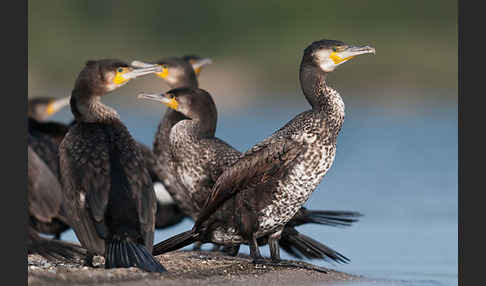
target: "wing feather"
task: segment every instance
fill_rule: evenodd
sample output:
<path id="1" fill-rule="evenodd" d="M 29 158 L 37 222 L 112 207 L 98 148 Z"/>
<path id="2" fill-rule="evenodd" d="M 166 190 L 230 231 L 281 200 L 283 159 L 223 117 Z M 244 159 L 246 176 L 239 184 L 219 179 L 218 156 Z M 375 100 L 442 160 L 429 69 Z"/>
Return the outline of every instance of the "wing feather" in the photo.
<path id="1" fill-rule="evenodd" d="M 56 176 L 51 171 L 49 168 L 30 146 L 28 146 L 28 193 L 27 191 L 29 213 L 42 222 L 51 222 L 52 218 L 57 217 L 59 213 L 63 199 L 63 196 L 60 184 Z"/>
<path id="2" fill-rule="evenodd" d="M 91 124 L 74 124 L 64 138 L 59 148 L 60 158 L 61 180 L 65 195 L 67 208 L 65 210 L 67 215 L 70 219 L 74 230 L 82 245 L 91 250 L 95 250 L 99 252 L 104 252 L 104 242 L 102 238 L 107 233 L 101 233 L 104 228 L 104 216 L 108 202 L 109 193 L 111 185 L 109 157 L 109 148 L 107 142 L 107 137 L 103 130 L 99 125 Z"/>
<path id="3" fill-rule="evenodd" d="M 284 175 L 288 169 L 289 165 L 293 164 L 298 156 L 303 150 L 303 145 L 287 138 L 272 138 L 271 140 L 267 140 L 255 146 L 247 152 L 236 162 L 221 174 L 213 187 L 204 207 L 195 225 L 196 229 L 227 200 L 242 190 L 251 189 L 256 190 L 258 185 L 266 184 L 271 178 L 273 180 Z"/>

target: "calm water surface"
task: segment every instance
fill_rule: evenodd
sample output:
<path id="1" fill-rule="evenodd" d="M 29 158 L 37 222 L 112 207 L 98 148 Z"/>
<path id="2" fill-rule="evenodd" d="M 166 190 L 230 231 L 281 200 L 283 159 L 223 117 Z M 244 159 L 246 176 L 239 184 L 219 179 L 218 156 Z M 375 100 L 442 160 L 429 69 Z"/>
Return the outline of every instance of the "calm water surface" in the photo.
<path id="1" fill-rule="evenodd" d="M 311 209 L 348 210 L 360 211 L 365 215 L 357 224 L 347 228 L 334 228 L 315 225 L 302 226 L 298 230 L 326 244 L 351 259 L 351 263 L 344 265 L 333 265 L 325 262 L 311 261 L 313 263 L 339 270 L 368 277 L 392 280 L 381 285 L 457 285 L 458 279 L 458 194 L 457 107 L 456 103 L 446 104 L 432 101 L 417 105 L 402 103 L 404 112 L 390 112 L 385 108 L 346 99 L 346 119 L 338 141 L 336 158 L 333 166 L 306 204 Z M 282 108 L 272 107 L 269 103 L 249 110 L 234 112 L 220 112 L 217 135 L 241 151 L 246 150 L 279 128 L 299 112 L 308 109 L 307 104 L 303 102 Z M 113 102 L 105 101 L 117 109 L 135 138 L 151 146 L 156 128 L 164 108 L 136 102 L 136 107 L 118 106 Z M 186 221 L 168 230 L 155 232 L 156 242 L 192 227 L 192 221 Z M 66 121 L 71 117 L 67 109 L 54 118 Z M 72 231 L 63 234 L 63 239 L 76 241 Z M 344 284 L 347 285 L 367 285 L 364 283 Z M 242 251 L 249 253 L 248 248 L 243 246 Z M 266 247 L 263 253 L 270 255 Z M 283 252 L 283 258 L 291 258 Z"/>

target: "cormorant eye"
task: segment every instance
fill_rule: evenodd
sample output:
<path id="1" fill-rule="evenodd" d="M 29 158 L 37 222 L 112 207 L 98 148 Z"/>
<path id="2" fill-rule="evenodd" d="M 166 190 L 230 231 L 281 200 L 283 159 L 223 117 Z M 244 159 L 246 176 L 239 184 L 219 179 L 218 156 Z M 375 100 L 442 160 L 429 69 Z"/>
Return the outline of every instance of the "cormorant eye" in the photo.
<path id="1" fill-rule="evenodd" d="M 174 94 L 169 94 L 170 99 L 171 99 L 175 98 Z"/>
<path id="2" fill-rule="evenodd" d="M 164 69 L 168 69 L 168 65 L 167 64 L 163 64 L 162 67 Z"/>
<path id="3" fill-rule="evenodd" d="M 119 73 L 123 72 L 123 67 L 122 69 L 121 67 L 117 69 L 118 74 Z"/>
<path id="4" fill-rule="evenodd" d="M 337 52 L 337 48 L 335 47 L 334 47 L 331 49 L 335 52 Z"/>

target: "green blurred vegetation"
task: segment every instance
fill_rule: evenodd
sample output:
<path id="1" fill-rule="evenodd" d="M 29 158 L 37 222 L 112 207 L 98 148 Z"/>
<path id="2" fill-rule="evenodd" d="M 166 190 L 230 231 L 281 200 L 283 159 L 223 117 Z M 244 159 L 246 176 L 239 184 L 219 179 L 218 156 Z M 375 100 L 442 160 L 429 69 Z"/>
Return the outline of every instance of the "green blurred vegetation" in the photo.
<path id="1" fill-rule="evenodd" d="M 376 48 L 377 56 L 365 56 L 355 59 L 356 63 L 343 65 L 338 75 L 332 75 L 335 84 L 359 88 L 438 88 L 448 90 L 447 94 L 453 97 L 457 95 L 458 58 L 457 53 L 457 1 L 420 1 L 416 0 L 400 1 L 379 0 L 375 1 L 149 1 L 78 1 L 53 0 L 49 1 L 29 1 L 28 14 L 28 42 L 29 96 L 36 96 L 39 91 L 46 92 L 57 89 L 70 89 L 77 74 L 86 60 L 100 58 L 155 60 L 167 56 L 195 53 L 213 58 L 214 64 L 210 69 L 217 69 L 217 65 L 225 67 L 219 71 L 238 77 L 248 76 L 246 84 L 265 91 L 298 91 L 298 67 L 303 49 L 312 41 L 324 38 L 338 39 L 350 44 L 369 44 Z"/>

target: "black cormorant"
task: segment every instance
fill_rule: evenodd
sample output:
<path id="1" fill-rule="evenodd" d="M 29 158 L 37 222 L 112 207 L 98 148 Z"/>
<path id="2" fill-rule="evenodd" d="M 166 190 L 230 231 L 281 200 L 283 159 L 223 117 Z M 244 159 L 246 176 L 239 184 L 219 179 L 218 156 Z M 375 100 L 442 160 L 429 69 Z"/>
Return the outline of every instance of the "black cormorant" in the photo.
<path id="1" fill-rule="evenodd" d="M 191 203 L 191 210 L 194 220 L 196 220 L 214 184 L 223 171 L 235 163 L 242 154 L 225 142 L 215 137 L 217 121 L 217 111 L 216 106 L 210 94 L 206 90 L 189 88 L 179 88 L 171 90 L 164 94 L 139 94 L 139 98 L 160 102 L 182 114 L 185 118 L 174 125 L 170 132 L 168 149 L 170 149 L 173 162 L 173 172 L 190 199 L 185 203 Z M 355 212 L 335 211 L 312 211 L 302 208 L 287 225 L 282 236 L 282 248 L 299 259 L 301 254 L 309 258 L 331 259 L 338 262 L 348 262 L 347 258 L 326 246 L 297 232 L 294 227 L 306 223 L 319 223 L 329 225 L 350 225 L 359 214 Z M 239 247 L 226 249 L 236 255 Z M 266 237 L 258 240 L 260 245 L 266 243 Z M 233 215 L 230 211 L 227 216 Z"/>
<path id="2" fill-rule="evenodd" d="M 303 92 L 312 109 L 301 113 L 269 137 L 256 145 L 242 155 L 239 160 L 219 176 L 192 230 L 181 233 L 154 246 L 155 255 L 178 249 L 197 241 L 228 245 L 247 243 L 250 247 L 250 253 L 254 263 L 268 263 L 281 265 L 278 243 L 286 224 L 301 208 L 318 185 L 334 161 L 337 137 L 341 129 L 344 117 L 344 104 L 338 92 L 326 84 L 326 76 L 338 66 L 355 56 L 375 52 L 374 48 L 367 46 L 349 46 L 340 41 L 330 40 L 321 40 L 313 43 L 304 50 L 300 68 L 300 81 Z M 258 245 L 258 239 L 267 236 L 271 255 L 271 263 L 261 256 Z"/>
<path id="3" fill-rule="evenodd" d="M 104 59 L 106 60 L 88 61 L 76 80 L 71 96 L 70 106 L 76 122 L 69 130 L 59 147 L 61 174 L 61 179 L 68 205 L 67 212 L 71 225 L 83 247 L 87 249 L 85 264 L 92 265 L 92 257 L 96 254 L 105 256 L 105 268 L 130 267 L 134 266 L 150 272 L 165 272 L 164 268 L 151 254 L 153 244 L 156 204 L 152 181 L 148 172 L 140 148 L 121 121 L 117 112 L 100 101 L 101 97 L 125 84 L 132 79 L 143 75 L 160 71 L 160 67 L 135 68 L 119 60 Z"/>
<path id="4" fill-rule="evenodd" d="M 29 254 L 37 253 L 49 259 L 72 259 L 76 257 L 82 257 L 86 251 L 78 245 L 44 238 L 39 236 L 39 232 L 46 232 L 41 228 L 39 231 L 39 225 L 52 225 L 56 219 L 65 221 L 61 213 L 63 198 L 62 190 L 57 177 L 53 174 L 49 168 L 30 146 L 28 146 L 28 169 L 27 192 L 27 203 L 29 218 L 29 222 L 27 228 L 28 233 L 27 240 L 27 250 Z"/>

